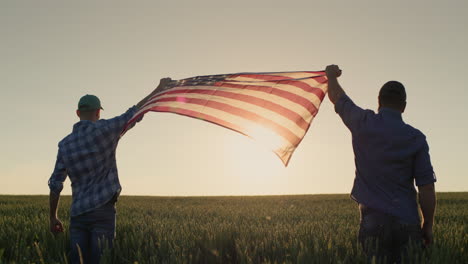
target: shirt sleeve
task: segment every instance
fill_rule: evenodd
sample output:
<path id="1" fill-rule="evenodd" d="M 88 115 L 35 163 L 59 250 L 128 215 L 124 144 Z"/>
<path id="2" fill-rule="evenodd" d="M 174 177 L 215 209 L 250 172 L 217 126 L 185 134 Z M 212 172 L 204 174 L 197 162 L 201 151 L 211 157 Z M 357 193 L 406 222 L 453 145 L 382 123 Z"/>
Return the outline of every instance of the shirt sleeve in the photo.
<path id="1" fill-rule="evenodd" d="M 121 133 L 125 127 L 125 126 L 138 111 L 138 107 L 134 106 L 130 108 L 124 113 L 123 114 L 110 119 L 104 120 L 100 120 L 104 126 L 108 129 L 111 134 L 115 136 L 120 136 L 120 132 Z M 137 122 L 141 121 L 141 117 L 138 121 Z"/>
<path id="2" fill-rule="evenodd" d="M 335 112 L 339 114 L 343 122 L 348 128 L 352 132 L 358 130 L 367 112 L 358 106 L 344 93 L 338 100 L 335 104 Z"/>
<path id="3" fill-rule="evenodd" d="M 63 188 L 63 183 L 65 180 L 67 176 L 66 168 L 64 163 L 63 162 L 59 152 L 57 156 L 57 158 L 54 170 L 48 182 L 48 184 L 50 191 L 56 194 L 60 194 Z"/>
<path id="4" fill-rule="evenodd" d="M 417 186 L 420 186 L 433 183 L 437 180 L 430 160 L 429 147 L 424 136 L 424 140 L 422 148 L 417 152 L 414 161 L 413 173 L 415 180 Z"/>

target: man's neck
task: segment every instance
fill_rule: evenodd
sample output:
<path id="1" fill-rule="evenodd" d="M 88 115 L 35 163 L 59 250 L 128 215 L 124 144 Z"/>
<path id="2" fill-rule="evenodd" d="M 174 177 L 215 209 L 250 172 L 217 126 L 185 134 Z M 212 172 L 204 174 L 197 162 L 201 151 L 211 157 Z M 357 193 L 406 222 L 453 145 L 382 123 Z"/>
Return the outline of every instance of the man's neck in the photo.
<path id="1" fill-rule="evenodd" d="M 96 122 L 97 120 L 96 119 L 88 118 L 80 118 L 80 121 L 87 121 Z"/>

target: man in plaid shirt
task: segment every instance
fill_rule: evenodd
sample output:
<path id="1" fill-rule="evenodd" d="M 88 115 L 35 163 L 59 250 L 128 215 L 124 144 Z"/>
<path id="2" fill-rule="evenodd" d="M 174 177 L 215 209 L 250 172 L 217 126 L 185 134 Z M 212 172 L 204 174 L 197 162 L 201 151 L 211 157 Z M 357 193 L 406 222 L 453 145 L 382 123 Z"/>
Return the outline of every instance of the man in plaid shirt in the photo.
<path id="1" fill-rule="evenodd" d="M 50 189 L 50 229 L 55 234 L 63 231 L 63 225 L 57 215 L 57 209 L 64 181 L 68 175 L 70 179 L 72 188 L 72 197 L 70 226 L 71 254 L 72 263 L 80 263 L 80 258 L 86 263 L 99 263 L 100 256 L 105 247 L 111 248 L 115 233 L 115 203 L 121 190 L 117 170 L 115 154 L 122 130 L 126 124 L 143 105 L 155 94 L 169 84 L 171 78 L 163 78 L 156 89 L 134 106 L 121 115 L 108 120 L 100 119 L 101 102 L 95 95 L 85 95 L 80 99 L 76 113 L 81 120 L 73 126 L 73 131 L 58 144 L 59 148 L 55 168 L 48 182 Z"/>

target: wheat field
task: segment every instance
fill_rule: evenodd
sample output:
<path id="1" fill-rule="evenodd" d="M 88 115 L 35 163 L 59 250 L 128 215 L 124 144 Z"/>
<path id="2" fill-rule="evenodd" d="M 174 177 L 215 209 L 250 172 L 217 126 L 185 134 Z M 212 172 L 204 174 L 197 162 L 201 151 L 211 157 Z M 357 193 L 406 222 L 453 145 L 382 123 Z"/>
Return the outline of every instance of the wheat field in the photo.
<path id="1" fill-rule="evenodd" d="M 101 263 L 368 263 L 367 258 L 363 254 L 357 239 L 359 215 L 356 205 L 346 194 L 331 195 L 251 196 L 219 197 L 161 197 L 121 196 L 117 204 L 117 234 L 114 250 L 105 252 Z M 69 243 L 69 231 L 55 236 L 48 231 L 48 196 L 0 196 L 0 263 L 68 263 Z M 438 203 L 434 233 L 434 244 L 426 250 L 414 250 L 406 263 L 468 263 L 468 193 L 437 193 Z M 70 196 L 63 196 L 60 203 L 59 216 L 68 227 Z"/>

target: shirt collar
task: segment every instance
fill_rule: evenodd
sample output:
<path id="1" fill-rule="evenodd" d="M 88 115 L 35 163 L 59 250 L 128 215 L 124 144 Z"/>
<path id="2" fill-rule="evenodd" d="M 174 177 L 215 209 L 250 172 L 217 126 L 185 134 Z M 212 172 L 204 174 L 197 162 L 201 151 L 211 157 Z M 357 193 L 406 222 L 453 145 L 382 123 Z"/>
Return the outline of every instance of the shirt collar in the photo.
<path id="1" fill-rule="evenodd" d="M 74 124 L 73 129 L 74 132 L 75 130 L 80 128 L 83 127 L 87 126 L 93 123 L 92 121 L 86 120 L 82 120 Z"/>
<path id="2" fill-rule="evenodd" d="M 395 118 L 399 120 L 402 120 L 402 113 L 400 111 L 385 107 L 381 107 L 379 111 L 379 115 L 380 114 L 391 117 Z"/>

